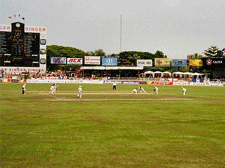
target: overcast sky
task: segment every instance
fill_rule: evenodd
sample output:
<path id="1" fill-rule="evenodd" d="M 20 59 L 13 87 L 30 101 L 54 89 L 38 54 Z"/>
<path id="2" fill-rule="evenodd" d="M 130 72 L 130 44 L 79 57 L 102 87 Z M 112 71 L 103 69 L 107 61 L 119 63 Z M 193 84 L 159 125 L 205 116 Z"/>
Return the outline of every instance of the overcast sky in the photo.
<path id="1" fill-rule="evenodd" d="M 188 54 L 198 53 L 200 54 L 211 46 L 216 46 L 220 49 L 225 48 L 225 0 L 131 0 L 0 0 L 0 25 L 8 25 L 12 22 L 6 18 L 15 14 L 25 18 L 25 24 L 28 26 L 45 26 L 47 29 L 47 45 L 58 45 L 74 47 L 86 51 L 93 51 L 99 49 L 103 49 L 107 54 L 118 53 L 121 51 L 141 51 L 155 53 L 158 49 L 172 59 L 186 58 Z M 120 47 L 120 43 L 121 17 L 122 14 L 122 47 Z M 14 17 L 12 21 L 16 20 Z"/>

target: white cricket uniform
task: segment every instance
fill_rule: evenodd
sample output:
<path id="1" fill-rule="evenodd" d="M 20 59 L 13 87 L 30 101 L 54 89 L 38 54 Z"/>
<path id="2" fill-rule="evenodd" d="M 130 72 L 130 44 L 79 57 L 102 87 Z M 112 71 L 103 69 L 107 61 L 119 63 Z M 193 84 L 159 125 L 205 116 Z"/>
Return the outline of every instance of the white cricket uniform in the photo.
<path id="1" fill-rule="evenodd" d="M 184 88 L 182 88 L 182 94 L 185 95 L 186 95 L 186 89 Z"/>
<path id="2" fill-rule="evenodd" d="M 133 89 L 132 92 L 132 94 L 137 94 L 137 89 Z"/>
<path id="3" fill-rule="evenodd" d="M 82 98 L 82 87 L 79 87 L 78 89 L 78 93 L 77 98 Z"/>
<path id="4" fill-rule="evenodd" d="M 22 93 L 24 96 L 26 88 L 26 84 L 25 83 L 22 87 Z"/>
<path id="5" fill-rule="evenodd" d="M 140 93 L 146 93 L 146 92 L 143 87 L 140 87 Z"/>
<path id="6" fill-rule="evenodd" d="M 154 90 L 155 94 L 158 94 L 158 87 L 154 87 Z"/>
<path id="7" fill-rule="evenodd" d="M 58 84 L 54 84 L 53 88 L 54 87 L 53 93 L 56 93 L 57 85 Z"/>
<path id="8" fill-rule="evenodd" d="M 55 87 L 53 86 L 51 86 L 50 89 L 50 93 L 53 94 L 54 92 Z"/>

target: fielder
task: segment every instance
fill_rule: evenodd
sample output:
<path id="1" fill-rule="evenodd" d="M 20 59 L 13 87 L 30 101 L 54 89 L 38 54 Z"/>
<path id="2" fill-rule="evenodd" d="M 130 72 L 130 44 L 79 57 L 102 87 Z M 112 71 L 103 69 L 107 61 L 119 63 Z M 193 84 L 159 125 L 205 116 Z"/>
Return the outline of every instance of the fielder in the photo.
<path id="1" fill-rule="evenodd" d="M 55 93 L 55 88 L 54 83 L 50 88 L 50 93 L 53 94 Z"/>
<path id="2" fill-rule="evenodd" d="M 137 88 L 136 88 L 132 90 L 132 94 L 136 94 L 137 96 Z"/>
<path id="3" fill-rule="evenodd" d="M 113 86 L 113 90 L 116 90 L 116 82 L 114 80 Z"/>
<path id="4" fill-rule="evenodd" d="M 185 95 L 186 95 L 186 90 L 183 86 L 182 88 L 182 94 Z"/>
<path id="5" fill-rule="evenodd" d="M 142 93 L 146 93 L 146 92 L 143 87 L 139 87 L 139 92 Z"/>
<path id="6" fill-rule="evenodd" d="M 57 84 L 52 85 L 54 86 L 54 91 L 53 91 L 55 94 L 59 85 Z"/>
<path id="7" fill-rule="evenodd" d="M 154 86 L 154 89 L 153 90 L 155 94 L 158 94 L 158 87 Z"/>
<path id="8" fill-rule="evenodd" d="M 25 83 L 22 87 L 22 95 L 25 95 L 26 85 Z"/>
<path id="9" fill-rule="evenodd" d="M 77 98 L 82 98 L 82 86 L 79 86 L 78 89 L 78 93 Z"/>

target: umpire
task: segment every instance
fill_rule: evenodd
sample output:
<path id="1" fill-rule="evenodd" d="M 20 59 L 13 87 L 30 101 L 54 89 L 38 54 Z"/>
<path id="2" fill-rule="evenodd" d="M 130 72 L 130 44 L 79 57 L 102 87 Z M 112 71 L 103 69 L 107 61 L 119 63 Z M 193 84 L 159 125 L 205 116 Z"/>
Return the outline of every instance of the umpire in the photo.
<path id="1" fill-rule="evenodd" d="M 26 94 L 25 93 L 26 88 L 26 84 L 25 83 L 22 87 L 22 95 Z"/>

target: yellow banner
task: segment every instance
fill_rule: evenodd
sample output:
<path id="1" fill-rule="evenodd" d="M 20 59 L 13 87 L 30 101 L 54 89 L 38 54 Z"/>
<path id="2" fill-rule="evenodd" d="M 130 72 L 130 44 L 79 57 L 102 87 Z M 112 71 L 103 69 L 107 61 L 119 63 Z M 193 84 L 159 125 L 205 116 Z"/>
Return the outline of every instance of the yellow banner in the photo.
<path id="1" fill-rule="evenodd" d="M 155 58 L 155 67 L 170 67 L 170 59 L 168 58 Z"/>
<path id="2" fill-rule="evenodd" d="M 200 59 L 190 59 L 189 62 L 189 66 L 199 66 L 197 67 L 203 66 L 203 61 Z"/>

